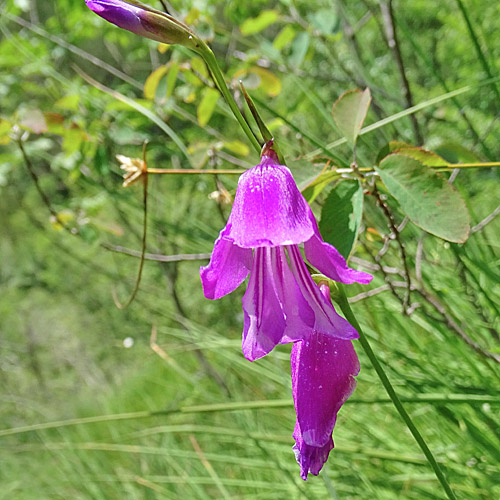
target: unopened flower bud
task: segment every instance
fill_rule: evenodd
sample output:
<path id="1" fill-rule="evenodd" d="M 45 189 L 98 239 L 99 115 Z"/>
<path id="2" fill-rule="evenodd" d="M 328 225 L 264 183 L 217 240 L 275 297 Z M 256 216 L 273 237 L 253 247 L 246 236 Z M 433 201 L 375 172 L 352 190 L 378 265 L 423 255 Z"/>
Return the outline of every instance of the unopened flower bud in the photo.
<path id="1" fill-rule="evenodd" d="M 197 52 L 202 42 L 188 27 L 170 15 L 150 7 L 135 0 L 121 1 L 123 0 L 85 0 L 88 7 L 94 12 L 103 18 L 119 27 L 127 30 L 144 37 L 168 44 L 177 44 L 185 46 Z"/>

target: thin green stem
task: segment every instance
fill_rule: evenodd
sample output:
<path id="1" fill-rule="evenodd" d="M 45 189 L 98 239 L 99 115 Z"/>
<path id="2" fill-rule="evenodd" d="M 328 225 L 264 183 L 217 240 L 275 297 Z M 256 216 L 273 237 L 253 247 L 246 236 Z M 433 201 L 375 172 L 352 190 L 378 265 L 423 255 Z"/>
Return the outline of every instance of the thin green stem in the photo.
<path id="1" fill-rule="evenodd" d="M 289 399 L 277 399 L 275 400 L 240 401 L 213 404 L 185 406 L 168 410 L 148 411 L 141 411 L 129 413 L 101 415 L 40 423 L 24 426 L 4 429 L 0 429 L 0 437 L 21 434 L 29 432 L 81 425 L 150 418 L 160 416 L 168 416 L 182 414 L 243 411 L 276 408 L 287 408 L 293 406 L 293 402 Z M 400 397 L 400 401 L 408 403 L 445 404 L 458 404 L 481 405 L 486 403 L 500 405 L 500 397 L 494 395 L 470 394 L 422 394 L 408 397 Z M 351 398 L 347 404 L 388 404 L 393 402 L 391 398 L 377 398 L 363 399 Z"/>
<path id="2" fill-rule="evenodd" d="M 315 145 L 318 149 L 318 154 L 323 153 L 332 159 L 340 165 L 347 165 L 347 161 L 331 151 L 324 147 L 321 141 L 315 137 L 294 124 L 294 123 L 285 116 L 279 113 L 273 109 L 264 101 L 256 97 L 252 98 L 257 104 L 265 109 L 275 117 L 281 119 L 285 123 L 293 130 L 298 133 L 299 133 L 308 140 L 311 144 Z"/>
<path id="3" fill-rule="evenodd" d="M 216 85 L 226 101 L 235 117 L 254 148 L 260 156 L 261 146 L 239 109 L 234 99 L 227 86 L 214 54 L 207 44 L 203 44 L 200 48 L 200 54 L 203 58 L 209 69 Z"/>
<path id="4" fill-rule="evenodd" d="M 446 493 L 447 497 L 451 500 L 456 500 L 456 497 L 451 488 L 445 476 L 428 446 L 401 402 L 382 366 L 379 362 L 369 342 L 350 307 L 348 300 L 343 287 L 341 284 L 337 284 L 339 293 L 336 298 L 346 318 L 358 331 L 360 343 L 373 366 L 385 389 L 392 402 L 408 428 L 420 447 L 430 465 L 434 471 L 436 476 Z"/>

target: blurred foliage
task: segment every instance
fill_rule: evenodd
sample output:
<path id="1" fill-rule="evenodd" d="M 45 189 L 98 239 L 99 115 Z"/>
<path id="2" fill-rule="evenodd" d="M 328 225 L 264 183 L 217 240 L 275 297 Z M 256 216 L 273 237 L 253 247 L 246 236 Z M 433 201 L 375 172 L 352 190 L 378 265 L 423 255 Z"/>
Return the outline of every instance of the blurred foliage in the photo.
<path id="1" fill-rule="evenodd" d="M 258 161 L 222 99 L 215 93 L 202 60 L 187 50 L 142 39 L 104 22 L 86 8 L 83 0 L 3 0 L 0 22 L 0 327 L 0 399 L 0 499 L 227 498 L 439 499 L 443 497 L 433 473 L 386 396 L 364 353 L 357 347 L 362 366 L 356 393 L 341 411 L 335 434 L 336 447 L 320 477 L 301 482 L 291 449 L 294 414 L 291 401 L 287 345 L 254 364 L 243 359 L 240 350 L 242 290 L 216 302 L 204 300 L 198 276 L 199 259 L 147 263 L 137 301 L 123 312 L 114 307 L 112 291 L 123 299 L 132 290 L 139 260 L 108 248 L 140 249 L 142 230 L 141 187 L 123 189 L 117 154 L 140 158 L 143 142 L 148 139 L 148 163 L 151 168 L 247 168 Z M 459 499 L 500 499 L 499 365 L 460 339 L 454 324 L 485 352 L 500 355 L 499 219 L 475 230 L 463 246 L 429 236 L 409 221 L 401 231 L 412 282 L 429 296 L 411 291 L 412 314 L 401 314 L 404 275 L 399 249 L 372 192 L 364 197 L 363 221 L 351 265 L 375 270 L 371 287 L 349 286 L 354 306 L 379 358 L 446 473 Z M 242 107 L 237 81 L 243 80 L 291 168 L 317 213 L 340 199 L 332 194 L 340 178 L 329 166 L 349 167 L 353 147 L 343 140 L 331 113 L 333 103 L 348 89 L 370 87 L 373 100 L 365 126 L 394 115 L 407 107 L 399 68 L 386 38 L 387 20 L 375 0 L 348 1 L 171 1 L 172 11 L 209 41 Z M 500 66 L 497 21 L 500 7 L 493 1 L 394 2 L 396 32 L 414 104 L 425 103 L 454 89 L 471 86 L 463 93 L 423 107 L 415 116 L 426 147 L 450 162 L 500 161 L 499 82 L 486 81 Z M 163 255 L 208 253 L 228 214 L 237 179 L 228 175 L 151 175 L 148 252 Z M 498 168 L 461 169 L 452 181 L 468 207 L 473 228 L 496 209 L 500 193 Z M 359 137 L 356 152 L 359 166 L 372 168 L 390 140 L 417 145 L 414 122 L 406 115 Z M 204 411 L 95 423 L 80 422 L 86 417 L 142 411 L 171 410 L 188 405 L 288 399 L 290 406 L 232 411 Z M 379 193 L 399 226 L 405 216 L 383 186 Z M 71 425 L 44 430 L 36 425 L 75 418 Z M 434 398 L 422 403 L 410 399 L 431 394 Z M 156 327 L 158 344 L 150 345 L 150 334 Z M 22 140 L 28 160 L 24 159 L 17 140 Z"/>

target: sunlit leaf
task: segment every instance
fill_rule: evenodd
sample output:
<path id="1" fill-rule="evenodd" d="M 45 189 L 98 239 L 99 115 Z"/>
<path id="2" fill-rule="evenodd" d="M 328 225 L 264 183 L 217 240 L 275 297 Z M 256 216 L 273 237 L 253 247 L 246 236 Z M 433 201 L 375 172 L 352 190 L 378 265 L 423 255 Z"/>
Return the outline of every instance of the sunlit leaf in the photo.
<path id="1" fill-rule="evenodd" d="M 179 64 L 174 61 L 169 66 L 167 75 L 166 80 L 166 98 L 168 99 L 172 96 L 176 82 L 179 71 Z"/>
<path id="2" fill-rule="evenodd" d="M 0 145 L 5 145 L 9 143 L 10 141 L 9 133 L 10 133 L 12 126 L 10 122 L 6 120 L 0 119 Z"/>
<path id="3" fill-rule="evenodd" d="M 202 126 L 206 125 L 209 121 L 215 109 L 220 94 L 219 94 L 218 90 L 212 88 L 206 87 L 203 92 L 203 96 L 199 105 L 197 109 L 197 116 L 199 125 Z"/>
<path id="4" fill-rule="evenodd" d="M 463 243 L 467 238 L 470 230 L 469 215 L 464 201 L 460 195 L 447 181 L 445 177 L 427 167 L 417 160 L 398 153 L 394 153 L 385 158 L 376 169 L 390 194 L 397 199 L 403 212 L 418 226 L 428 232 L 451 242 Z"/>
<path id="5" fill-rule="evenodd" d="M 147 78 L 144 85 L 144 96 L 150 100 L 154 100 L 156 94 L 156 90 L 161 79 L 167 72 L 167 68 L 164 64 L 152 72 Z"/>
<path id="6" fill-rule="evenodd" d="M 67 95 L 55 102 L 55 107 L 66 110 L 73 111 L 78 111 L 79 107 L 80 97 L 78 94 L 74 94 L 70 95 Z"/>
<path id="7" fill-rule="evenodd" d="M 245 36 L 255 34 L 260 32 L 278 20 L 278 12 L 274 10 L 264 10 L 255 18 L 246 19 L 241 25 L 240 28 L 241 33 Z"/>
<path id="8" fill-rule="evenodd" d="M 294 40 L 296 33 L 295 29 L 291 24 L 287 24 L 279 33 L 275 38 L 273 42 L 273 47 L 277 50 L 281 50 Z"/>
<path id="9" fill-rule="evenodd" d="M 185 24 L 189 25 L 193 24 L 196 20 L 198 20 L 200 16 L 200 12 L 198 8 L 192 7 L 186 16 L 184 20 Z"/>
<path id="10" fill-rule="evenodd" d="M 341 174 L 331 171 L 321 173 L 311 182 L 304 188 L 302 189 L 302 193 L 308 202 L 312 203 L 323 190 L 327 186 L 332 182 L 336 180 L 340 177 Z"/>
<path id="11" fill-rule="evenodd" d="M 447 166 L 448 162 L 443 158 L 434 152 L 433 152 L 421 147 L 417 147 L 398 141 L 391 141 L 381 150 L 377 159 L 377 163 L 387 156 L 392 153 L 397 153 L 414 159 L 427 166 L 435 167 L 438 166 Z"/>
<path id="12" fill-rule="evenodd" d="M 228 150 L 232 152 L 241 156 L 246 156 L 248 155 L 250 151 L 248 146 L 244 143 L 240 141 L 236 140 L 232 141 L 226 141 L 223 143 L 223 147 Z"/>
<path id="13" fill-rule="evenodd" d="M 355 181 L 343 181 L 331 190 L 323 206 L 319 227 L 324 240 L 332 244 L 347 259 L 355 245 L 362 218 L 363 206 L 363 190 L 359 182 Z"/>
<path id="14" fill-rule="evenodd" d="M 63 137 L 62 148 L 67 155 L 71 154 L 78 150 L 83 142 L 89 140 L 88 136 L 86 132 L 77 127 L 73 127 L 68 129 L 64 131 Z"/>
<path id="15" fill-rule="evenodd" d="M 357 89 L 348 91 L 341 95 L 337 101 L 333 104 L 333 117 L 341 133 L 350 143 L 355 144 L 359 133 L 362 127 L 370 105 L 371 99 L 371 94 L 368 88 L 363 91 Z"/>
<path id="16" fill-rule="evenodd" d="M 75 214 L 69 210 L 65 210 L 58 213 L 57 217 L 51 216 L 50 220 L 52 228 L 57 231 L 62 231 L 65 225 L 67 225 L 75 219 Z"/>
<path id="17" fill-rule="evenodd" d="M 376 160 L 376 164 L 379 164 L 385 157 L 399 149 L 404 148 L 411 148 L 414 146 L 411 144 L 400 141 L 390 141 L 381 148 L 378 153 Z"/>
<path id="18" fill-rule="evenodd" d="M 252 66 L 249 71 L 252 73 L 257 75 L 260 79 L 260 88 L 270 96 L 273 97 L 277 96 L 281 92 L 282 86 L 281 80 L 271 72 L 264 68 L 257 66 Z"/>
<path id="19" fill-rule="evenodd" d="M 125 102 L 124 102 L 117 99 L 110 101 L 106 104 L 105 109 L 108 111 L 126 111 L 130 110 L 130 105 Z M 149 110 L 153 108 L 154 104 L 151 100 L 143 99 L 134 99 L 134 103 L 143 107 Z"/>
<path id="20" fill-rule="evenodd" d="M 192 70 L 201 75 L 202 77 L 207 78 L 209 77 L 208 71 L 205 62 L 199 57 L 195 57 L 191 58 L 190 63 Z"/>

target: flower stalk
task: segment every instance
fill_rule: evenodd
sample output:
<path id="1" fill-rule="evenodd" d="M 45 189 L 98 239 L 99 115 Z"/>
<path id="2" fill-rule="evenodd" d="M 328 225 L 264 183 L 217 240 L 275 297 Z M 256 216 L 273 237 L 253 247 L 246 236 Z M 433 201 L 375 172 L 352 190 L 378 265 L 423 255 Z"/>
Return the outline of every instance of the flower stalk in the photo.
<path id="1" fill-rule="evenodd" d="M 259 153 L 262 147 L 238 107 L 235 100 L 227 86 L 214 54 L 207 44 L 192 31 L 189 27 L 172 16 L 149 6 L 137 0 L 86 0 L 86 5 L 99 16 L 121 28 L 132 32 L 138 35 L 163 43 L 181 45 L 199 54 L 204 60 L 210 72 L 216 86 L 229 106 L 232 112 L 257 153 Z"/>
<path id="2" fill-rule="evenodd" d="M 235 100 L 228 88 L 215 56 L 213 52 L 207 44 L 202 41 L 198 51 L 205 62 L 218 89 L 227 103 L 242 129 L 247 136 L 250 142 L 257 153 L 260 154 L 261 150 L 261 146 L 254 133 L 239 109 Z"/>
<path id="3" fill-rule="evenodd" d="M 354 314 L 350 306 L 342 284 L 336 282 L 337 292 L 335 298 L 346 318 L 359 334 L 359 341 L 362 347 L 369 359 L 393 404 L 421 449 L 445 492 L 449 500 L 456 500 L 456 497 L 442 470 L 439 466 L 433 454 L 403 405 L 382 366 L 379 362 L 368 340 Z"/>

